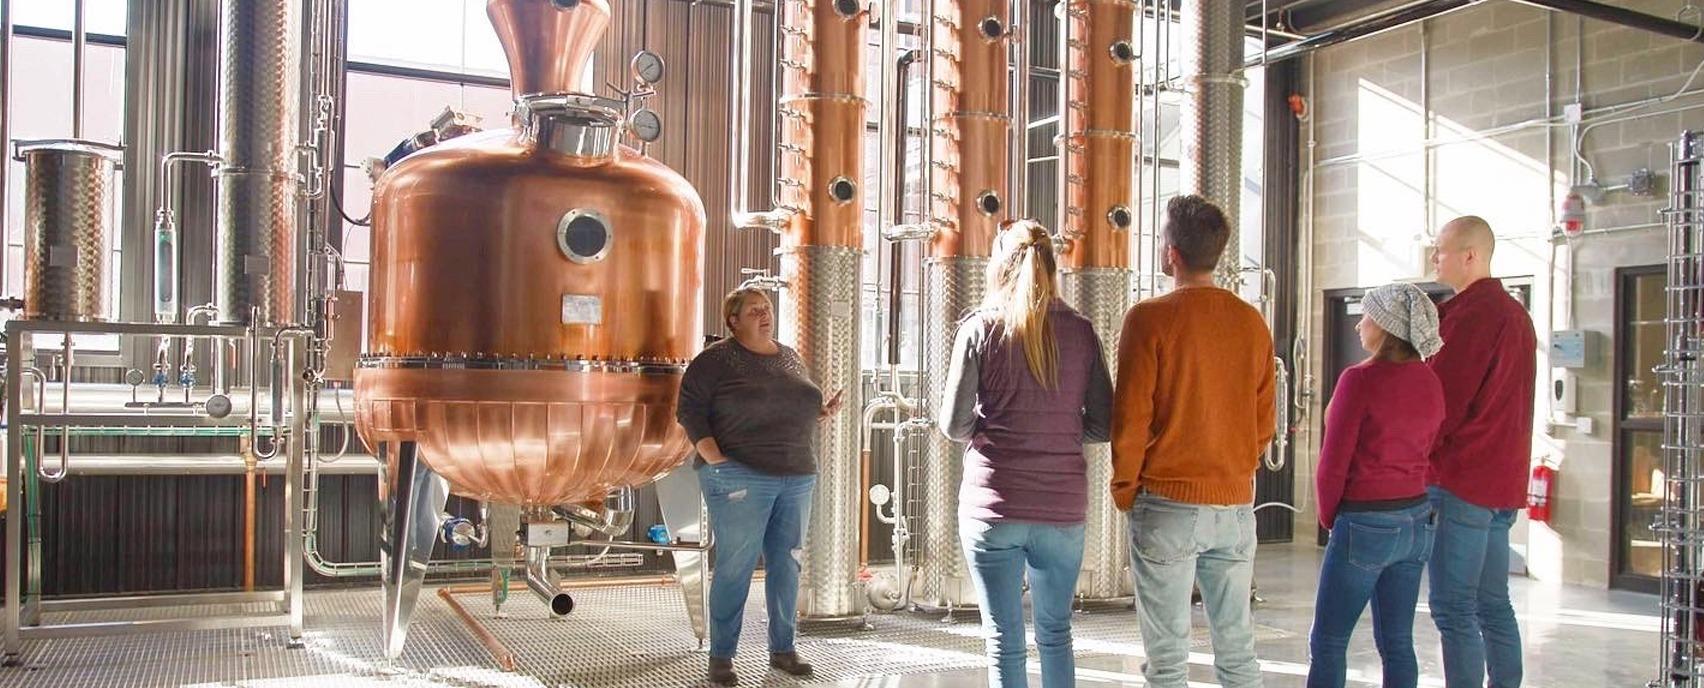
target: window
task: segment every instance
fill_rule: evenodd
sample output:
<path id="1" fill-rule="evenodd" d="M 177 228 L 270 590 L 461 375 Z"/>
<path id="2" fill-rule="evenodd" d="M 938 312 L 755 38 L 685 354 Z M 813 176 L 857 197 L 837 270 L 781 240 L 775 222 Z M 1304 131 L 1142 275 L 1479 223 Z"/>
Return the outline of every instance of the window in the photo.
<path id="1" fill-rule="evenodd" d="M 1655 592 L 1663 558 L 1660 538 L 1652 527 L 1666 493 L 1663 469 L 1663 395 L 1660 380 L 1653 369 L 1663 361 L 1666 335 L 1666 277 L 1662 265 L 1618 269 L 1615 345 L 1616 395 L 1615 414 L 1612 531 L 1615 542 L 1611 573 L 1613 587 Z"/>

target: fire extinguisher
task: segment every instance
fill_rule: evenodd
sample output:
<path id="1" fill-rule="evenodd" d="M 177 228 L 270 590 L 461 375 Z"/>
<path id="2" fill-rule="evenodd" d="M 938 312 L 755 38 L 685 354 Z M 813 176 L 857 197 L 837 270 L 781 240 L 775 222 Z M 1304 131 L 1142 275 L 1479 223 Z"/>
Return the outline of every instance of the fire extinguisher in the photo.
<path id="1" fill-rule="evenodd" d="M 1555 468 L 1542 463 L 1532 468 L 1529 481 L 1528 496 L 1529 515 L 1532 520 L 1546 523 L 1550 523 L 1555 499 L 1555 491 L 1558 474 Z"/>

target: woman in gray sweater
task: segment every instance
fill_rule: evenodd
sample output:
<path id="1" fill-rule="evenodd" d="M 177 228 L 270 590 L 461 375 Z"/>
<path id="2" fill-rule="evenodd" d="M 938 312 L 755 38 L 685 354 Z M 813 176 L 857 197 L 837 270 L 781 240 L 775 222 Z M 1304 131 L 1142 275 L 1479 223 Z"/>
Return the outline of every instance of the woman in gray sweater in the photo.
<path id="1" fill-rule="evenodd" d="M 818 440 L 817 423 L 840 408 L 839 392 L 825 403 L 823 393 L 812 380 L 796 351 L 774 340 L 774 308 L 767 295 L 757 289 L 739 289 L 726 296 L 722 313 L 733 336 L 709 346 L 692 361 L 683 377 L 676 416 L 696 448 L 696 465 L 712 528 L 716 560 L 709 601 L 710 623 L 709 681 L 718 685 L 734 685 L 738 680 L 732 668 L 751 580 L 760 555 L 765 562 L 770 665 L 794 676 L 811 676 L 813 667 L 799 659 L 794 644 L 802 542 L 815 482 Z"/>

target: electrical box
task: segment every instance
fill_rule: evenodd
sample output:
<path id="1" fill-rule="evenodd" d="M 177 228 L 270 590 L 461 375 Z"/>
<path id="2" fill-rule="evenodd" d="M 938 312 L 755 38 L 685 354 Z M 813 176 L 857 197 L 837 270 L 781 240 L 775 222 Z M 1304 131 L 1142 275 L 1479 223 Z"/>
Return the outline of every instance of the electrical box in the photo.
<path id="1" fill-rule="evenodd" d="M 1590 351 L 1590 341 L 1589 332 L 1585 330 L 1559 330 L 1551 333 L 1549 355 L 1550 364 L 1554 367 L 1575 369 L 1587 367 Z"/>

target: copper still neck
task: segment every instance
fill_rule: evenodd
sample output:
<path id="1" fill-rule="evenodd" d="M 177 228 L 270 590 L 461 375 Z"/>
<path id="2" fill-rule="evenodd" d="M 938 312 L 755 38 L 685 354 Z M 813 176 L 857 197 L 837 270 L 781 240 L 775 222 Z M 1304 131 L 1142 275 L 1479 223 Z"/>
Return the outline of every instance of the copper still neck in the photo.
<path id="1" fill-rule="evenodd" d="M 510 69 L 512 94 L 518 100 L 530 94 L 558 94 L 575 92 L 593 52 L 603 37 L 610 22 L 611 11 L 607 0 L 488 0 L 487 12 L 506 54 Z"/>

